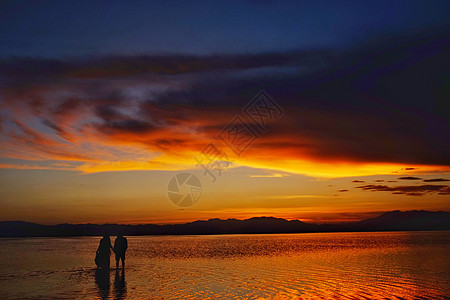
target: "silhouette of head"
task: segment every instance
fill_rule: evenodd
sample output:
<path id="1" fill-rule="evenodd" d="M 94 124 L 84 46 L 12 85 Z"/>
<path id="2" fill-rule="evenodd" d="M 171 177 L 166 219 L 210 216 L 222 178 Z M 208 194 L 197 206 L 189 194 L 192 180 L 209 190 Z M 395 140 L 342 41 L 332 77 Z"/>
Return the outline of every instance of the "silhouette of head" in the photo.
<path id="1" fill-rule="evenodd" d="M 108 234 L 104 234 L 103 237 L 105 240 L 110 240 L 110 236 Z"/>

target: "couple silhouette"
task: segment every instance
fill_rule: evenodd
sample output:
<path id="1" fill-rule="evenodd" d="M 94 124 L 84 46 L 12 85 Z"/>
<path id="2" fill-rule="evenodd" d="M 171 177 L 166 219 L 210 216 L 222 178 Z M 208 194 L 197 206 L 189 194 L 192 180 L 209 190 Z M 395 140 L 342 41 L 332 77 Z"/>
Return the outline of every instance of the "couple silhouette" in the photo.
<path id="1" fill-rule="evenodd" d="M 101 269 L 110 270 L 110 263 L 111 249 L 115 253 L 116 269 L 120 268 L 119 267 L 119 261 L 122 260 L 122 269 L 126 268 L 125 267 L 125 253 L 127 249 L 127 240 L 120 232 L 116 238 L 114 243 L 114 247 L 111 246 L 111 240 L 109 235 L 104 235 L 99 244 L 98 248 L 96 252 L 95 262 L 97 266 L 97 269 Z"/>

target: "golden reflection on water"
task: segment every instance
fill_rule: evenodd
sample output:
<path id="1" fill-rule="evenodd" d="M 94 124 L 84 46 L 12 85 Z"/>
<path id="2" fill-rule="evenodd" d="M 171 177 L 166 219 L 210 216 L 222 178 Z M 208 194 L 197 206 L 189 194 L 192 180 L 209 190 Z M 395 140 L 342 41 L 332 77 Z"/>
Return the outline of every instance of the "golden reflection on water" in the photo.
<path id="1" fill-rule="evenodd" d="M 394 298 L 415 299 L 422 297 L 429 299 L 449 299 L 450 281 L 450 232 L 386 232 L 382 233 L 332 233 L 310 234 L 191 236 L 139 237 L 128 237 L 127 267 L 124 272 L 113 270 L 107 274 L 95 272 L 93 258 L 99 238 L 37 239 L 9 239 L 0 241 L 0 293 L 7 299 L 59 298 L 136 299 L 178 299 L 182 298 L 217 299 L 390 299 Z"/>

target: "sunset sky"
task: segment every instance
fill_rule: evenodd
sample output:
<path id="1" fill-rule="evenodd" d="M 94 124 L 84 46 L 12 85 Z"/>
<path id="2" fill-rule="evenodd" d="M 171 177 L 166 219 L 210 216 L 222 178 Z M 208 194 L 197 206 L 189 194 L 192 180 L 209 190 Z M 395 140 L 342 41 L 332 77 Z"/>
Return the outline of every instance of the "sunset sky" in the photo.
<path id="1" fill-rule="evenodd" d="M 450 37 L 449 1 L 249 1 L 200 1 L 107 2 L 97 1 L 3 1 L 0 8 L 0 220 L 22 220 L 45 224 L 68 223 L 178 223 L 201 219 L 270 216 L 314 222 L 352 221 L 372 217 L 389 210 L 450 210 Z M 201 180 L 202 196 L 194 206 L 182 209 L 171 203 L 166 192 L 172 177 L 183 172 L 193 174 Z M 206 173 L 198 161 L 211 144 L 223 154 L 217 162 L 224 168 Z M 237 150 L 230 143 L 230 127 L 237 119 L 247 132 Z M 250 113 L 256 106 L 260 115 Z"/>

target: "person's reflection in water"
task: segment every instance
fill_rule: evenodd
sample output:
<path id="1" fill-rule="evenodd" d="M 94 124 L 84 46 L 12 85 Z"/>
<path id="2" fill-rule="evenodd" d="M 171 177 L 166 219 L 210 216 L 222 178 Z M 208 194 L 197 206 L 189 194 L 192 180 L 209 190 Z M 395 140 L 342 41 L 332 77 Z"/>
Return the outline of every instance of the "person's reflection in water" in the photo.
<path id="1" fill-rule="evenodd" d="M 105 270 L 106 269 L 96 269 L 95 272 L 95 282 L 97 286 L 98 290 L 99 298 L 102 299 L 109 299 L 110 287 L 110 273 L 109 269 Z"/>
<path id="2" fill-rule="evenodd" d="M 116 270 L 114 282 L 114 299 L 120 300 L 125 299 L 126 299 L 126 292 L 127 292 L 126 288 L 125 273 L 124 269 L 120 270 L 122 271 Z"/>

